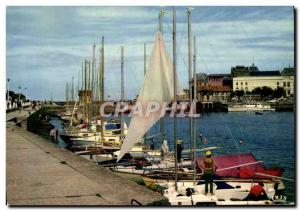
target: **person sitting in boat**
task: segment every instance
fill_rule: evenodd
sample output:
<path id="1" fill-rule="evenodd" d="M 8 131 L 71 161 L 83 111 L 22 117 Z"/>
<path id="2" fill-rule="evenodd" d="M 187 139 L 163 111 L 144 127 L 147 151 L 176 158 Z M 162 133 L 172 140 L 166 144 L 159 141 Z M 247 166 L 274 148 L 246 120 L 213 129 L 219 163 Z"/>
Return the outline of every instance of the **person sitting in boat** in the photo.
<path id="1" fill-rule="evenodd" d="M 247 198 L 247 200 L 255 201 L 264 200 L 268 200 L 267 194 L 266 193 L 263 187 L 264 187 L 264 184 L 261 182 L 259 182 L 259 183 L 253 186 L 252 187 L 249 194 Z"/>
<path id="2" fill-rule="evenodd" d="M 163 140 L 163 144 L 162 144 L 160 149 L 161 153 L 162 160 L 164 160 L 165 156 L 168 155 L 169 151 L 169 149 L 168 144 L 166 140 Z"/>
<path id="3" fill-rule="evenodd" d="M 180 163 L 181 162 L 182 152 L 184 148 L 183 143 L 183 141 L 182 140 L 178 140 L 176 141 L 177 153 L 177 162 Z"/>
<path id="4" fill-rule="evenodd" d="M 155 146 L 155 142 L 153 137 L 151 140 L 150 138 L 150 142 L 149 146 L 150 144 L 150 149 L 153 150 L 154 150 Z"/>
<path id="5" fill-rule="evenodd" d="M 208 192 L 208 184 L 210 187 L 210 194 L 214 195 L 213 194 L 213 177 L 215 172 L 217 168 L 212 157 L 212 152 L 210 151 L 206 151 L 205 153 L 205 157 L 203 161 L 204 171 L 205 189 L 205 193 L 207 196 Z"/>
<path id="6" fill-rule="evenodd" d="M 203 136 L 201 132 L 199 134 L 200 143 L 202 143 L 203 139 Z"/>

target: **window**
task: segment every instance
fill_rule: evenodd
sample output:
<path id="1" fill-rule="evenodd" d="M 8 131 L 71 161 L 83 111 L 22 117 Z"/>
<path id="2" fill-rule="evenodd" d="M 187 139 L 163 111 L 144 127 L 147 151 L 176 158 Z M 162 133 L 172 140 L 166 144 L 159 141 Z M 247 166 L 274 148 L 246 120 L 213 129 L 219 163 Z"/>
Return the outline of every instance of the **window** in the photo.
<path id="1" fill-rule="evenodd" d="M 290 82 L 287 82 L 287 87 L 290 87 Z"/>
<path id="2" fill-rule="evenodd" d="M 283 82 L 283 87 L 286 87 L 286 82 Z"/>
<path id="3" fill-rule="evenodd" d="M 237 87 L 238 86 L 238 82 L 236 82 Z"/>
<path id="4" fill-rule="evenodd" d="M 241 85 L 243 85 L 243 82 L 241 82 Z"/>
<path id="5" fill-rule="evenodd" d="M 245 85 L 248 85 L 247 81 L 246 83 L 245 81 Z"/>
<path id="6" fill-rule="evenodd" d="M 277 86 L 281 85 L 279 84 L 281 83 L 277 82 Z"/>
<path id="7" fill-rule="evenodd" d="M 245 87 L 246 90 L 248 90 L 248 87 Z"/>
<path id="8" fill-rule="evenodd" d="M 288 95 L 290 95 L 290 90 L 287 90 Z"/>

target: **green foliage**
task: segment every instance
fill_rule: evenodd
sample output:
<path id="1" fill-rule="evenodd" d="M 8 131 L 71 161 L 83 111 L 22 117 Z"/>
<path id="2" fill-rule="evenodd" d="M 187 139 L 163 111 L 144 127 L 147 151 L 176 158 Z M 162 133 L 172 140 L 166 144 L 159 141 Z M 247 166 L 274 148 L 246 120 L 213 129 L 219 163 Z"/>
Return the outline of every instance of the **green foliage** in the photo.
<path id="1" fill-rule="evenodd" d="M 240 97 L 244 95 L 244 90 L 237 90 L 236 92 L 235 90 L 235 95 L 238 97 Z"/>
<path id="2" fill-rule="evenodd" d="M 13 101 L 11 102 L 15 102 L 18 101 L 19 97 L 19 93 L 16 93 L 12 91 L 9 91 L 9 98 Z M 26 101 L 25 94 L 24 96 L 21 92 L 20 94 L 20 99 L 24 101 L 25 99 Z M 6 100 L 7 98 L 7 91 L 6 93 Z"/>
<path id="3" fill-rule="evenodd" d="M 265 86 L 261 87 L 257 87 L 252 90 L 252 94 L 260 95 L 261 98 L 266 98 L 270 97 L 274 95 L 274 90 L 272 88 Z"/>
<path id="4" fill-rule="evenodd" d="M 278 88 L 274 90 L 273 94 L 273 98 L 279 98 L 283 96 L 284 96 L 285 93 L 283 88 L 281 87 L 276 87 Z"/>
<path id="5" fill-rule="evenodd" d="M 263 86 L 261 90 L 261 94 L 260 94 L 262 98 L 266 98 L 267 97 L 272 96 L 273 92 L 273 89 L 269 87 L 265 86 Z"/>
<path id="6" fill-rule="evenodd" d="M 261 93 L 261 89 L 262 91 L 261 87 L 257 87 L 252 90 L 252 94 L 256 94 L 260 95 Z"/>

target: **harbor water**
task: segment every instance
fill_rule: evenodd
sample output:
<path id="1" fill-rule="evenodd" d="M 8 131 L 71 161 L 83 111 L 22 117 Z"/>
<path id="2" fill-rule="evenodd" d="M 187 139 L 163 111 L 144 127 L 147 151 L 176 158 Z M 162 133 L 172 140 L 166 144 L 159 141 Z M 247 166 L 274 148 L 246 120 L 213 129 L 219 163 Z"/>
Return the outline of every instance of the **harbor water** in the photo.
<path id="1" fill-rule="evenodd" d="M 294 112 L 265 112 L 261 115 L 257 115 L 253 112 L 230 112 L 226 113 L 204 113 L 196 120 L 197 130 L 197 149 L 213 146 L 219 147 L 219 149 L 214 150 L 214 154 L 228 154 L 244 152 L 251 152 L 257 160 L 262 161 L 266 167 L 280 167 L 284 169 L 283 177 L 295 179 L 295 135 Z M 185 149 L 189 149 L 189 118 L 177 118 L 177 137 L 183 139 Z M 170 149 L 173 149 L 173 118 L 165 116 L 164 120 L 165 138 L 168 142 Z M 295 201 L 295 182 L 285 181 L 287 201 Z M 160 130 L 158 121 L 148 132 L 147 136 L 158 134 Z M 160 143 L 159 136 L 155 136 L 155 147 L 159 149 Z M 60 127 L 60 121 L 56 119 L 51 121 L 56 127 Z M 127 116 L 124 121 L 129 125 L 130 120 Z M 200 132 L 202 135 L 202 141 L 200 141 Z M 63 146 L 62 142 L 59 143 Z"/>

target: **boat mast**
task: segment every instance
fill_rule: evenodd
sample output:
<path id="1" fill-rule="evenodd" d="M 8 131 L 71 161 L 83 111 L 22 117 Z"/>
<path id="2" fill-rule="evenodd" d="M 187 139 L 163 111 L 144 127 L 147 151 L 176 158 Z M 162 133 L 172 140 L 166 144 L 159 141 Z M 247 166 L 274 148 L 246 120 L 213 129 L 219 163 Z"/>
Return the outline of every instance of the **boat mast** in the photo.
<path id="1" fill-rule="evenodd" d="M 91 64 L 90 66 L 90 60 L 88 60 L 88 90 L 90 90 L 91 85 L 90 80 L 91 82 L 91 72 L 90 68 Z"/>
<path id="2" fill-rule="evenodd" d="M 121 46 L 121 104 L 122 108 L 121 117 L 121 136 L 123 140 L 124 134 L 124 110 L 123 112 L 124 106 L 124 100 L 125 102 L 124 97 L 124 48 L 125 47 Z"/>
<path id="3" fill-rule="evenodd" d="M 193 92 L 193 98 L 194 107 L 193 105 L 194 110 L 194 114 L 198 113 L 197 112 L 196 108 L 197 102 L 197 95 L 196 97 L 197 91 L 197 86 L 196 69 L 196 38 L 194 35 L 194 43 L 193 41 L 194 46 L 193 63 L 193 79 L 194 77 L 193 84 L 194 89 Z M 197 121 L 196 117 L 194 117 L 193 128 L 194 131 L 193 136 L 193 179 L 195 182 L 196 178 L 196 159 L 195 161 L 196 155 L 196 142 L 197 132 L 196 121 Z"/>
<path id="4" fill-rule="evenodd" d="M 189 81 L 189 99 L 190 111 L 192 108 L 192 49 L 191 45 L 192 41 L 191 32 L 191 14 L 192 8 L 190 7 L 187 8 L 188 22 L 188 63 Z M 189 148 L 192 154 L 192 133 L 193 135 L 192 128 L 192 117 L 190 114 L 189 123 Z M 190 113 L 191 115 L 191 112 Z"/>
<path id="5" fill-rule="evenodd" d="M 92 112 L 91 110 L 92 117 L 95 112 L 94 109 L 95 109 L 94 107 L 95 99 L 95 48 L 96 46 L 94 42 L 93 46 L 92 61 L 92 69 L 91 84 L 91 106 Z"/>
<path id="6" fill-rule="evenodd" d="M 102 49 L 100 46 L 99 51 L 99 65 L 98 80 L 98 84 L 97 82 L 98 86 L 97 88 L 98 90 L 98 97 L 97 95 L 98 101 L 98 106 L 97 110 L 98 114 L 100 114 L 101 98 L 101 67 L 102 69 L 101 63 L 102 59 L 101 55 L 102 53 Z"/>
<path id="7" fill-rule="evenodd" d="M 144 78 L 146 74 L 146 43 L 144 43 Z M 144 143 L 146 143 L 147 131 L 144 136 Z"/>
<path id="8" fill-rule="evenodd" d="M 79 89 L 80 83 L 80 71 L 79 69 L 78 74 L 77 84 L 76 93 L 78 94 L 75 95 L 77 100 L 79 99 L 79 94 L 78 96 L 79 92 L 80 87 Z"/>
<path id="9" fill-rule="evenodd" d="M 94 86 L 95 82 L 94 77 L 95 79 L 95 50 L 96 46 L 94 42 L 93 47 L 92 62 L 92 80 L 91 85 L 92 83 L 91 87 L 92 91 L 92 96 L 93 98 L 91 99 L 95 100 L 95 95 L 94 91 L 95 93 L 95 88 Z"/>
<path id="10" fill-rule="evenodd" d="M 81 86 L 81 90 L 85 89 L 84 88 L 84 66 L 82 62 L 82 75 Z"/>
<path id="11" fill-rule="evenodd" d="M 84 87 L 84 65 L 82 62 L 81 66 L 82 70 L 80 71 L 82 71 L 81 84 L 81 99 L 80 106 L 84 106 L 83 105 L 83 104 L 84 100 L 83 102 L 84 97 L 83 99 L 84 95 L 84 91 L 83 93 Z M 84 114 L 83 110 L 83 107 L 82 107 L 82 111 Z"/>
<path id="12" fill-rule="evenodd" d="M 159 30 L 161 34 L 162 37 L 163 35 L 163 20 L 164 14 L 167 12 L 163 10 L 162 9 L 159 13 Z M 162 144 L 164 139 L 164 132 L 165 134 L 164 127 L 164 117 L 163 117 L 161 118 L 160 119 L 160 144 Z"/>
<path id="13" fill-rule="evenodd" d="M 104 102 L 104 35 L 102 38 L 101 55 L 100 77 L 101 89 L 100 101 L 100 105 L 102 105 Z M 101 114 L 101 140 L 103 140 L 104 124 L 103 117 Z"/>
<path id="14" fill-rule="evenodd" d="M 90 111 L 91 99 L 91 63 L 89 59 L 88 64 L 88 107 L 87 105 L 88 113 L 88 122 L 90 122 L 90 118 L 91 114 L 90 115 L 91 109 Z"/>
<path id="15" fill-rule="evenodd" d="M 146 43 L 144 43 L 144 77 L 146 74 L 146 55 L 147 57 L 146 52 Z"/>
<path id="16" fill-rule="evenodd" d="M 96 72 L 96 64 L 95 67 L 95 87 L 94 85 L 95 89 L 95 97 L 96 111 L 97 116 L 98 114 L 98 96 L 99 86 L 98 88 L 99 82 L 98 78 L 99 74 L 97 70 Z"/>
<path id="17" fill-rule="evenodd" d="M 176 10 L 174 6 L 173 8 L 173 71 L 174 89 L 174 101 L 176 104 L 175 112 L 176 112 L 177 106 L 177 82 L 176 63 Z M 176 142 L 177 136 L 176 129 L 177 131 L 176 118 L 177 118 L 175 114 L 173 122 L 174 144 L 175 158 L 175 188 L 176 192 L 178 190 L 177 183 L 177 146 Z"/>
<path id="18" fill-rule="evenodd" d="M 69 98 L 69 86 L 67 81 L 66 86 L 66 103 L 68 106 L 69 102 L 68 104 Z"/>
<path id="19" fill-rule="evenodd" d="M 74 101 L 74 76 L 72 76 L 72 80 L 71 93 L 71 98 L 73 104 Z"/>
<path id="20" fill-rule="evenodd" d="M 88 119 L 87 114 L 88 114 L 87 107 L 87 61 L 85 58 L 84 69 L 84 104 L 85 110 L 84 115 L 85 119 L 85 123 L 88 123 Z"/>

